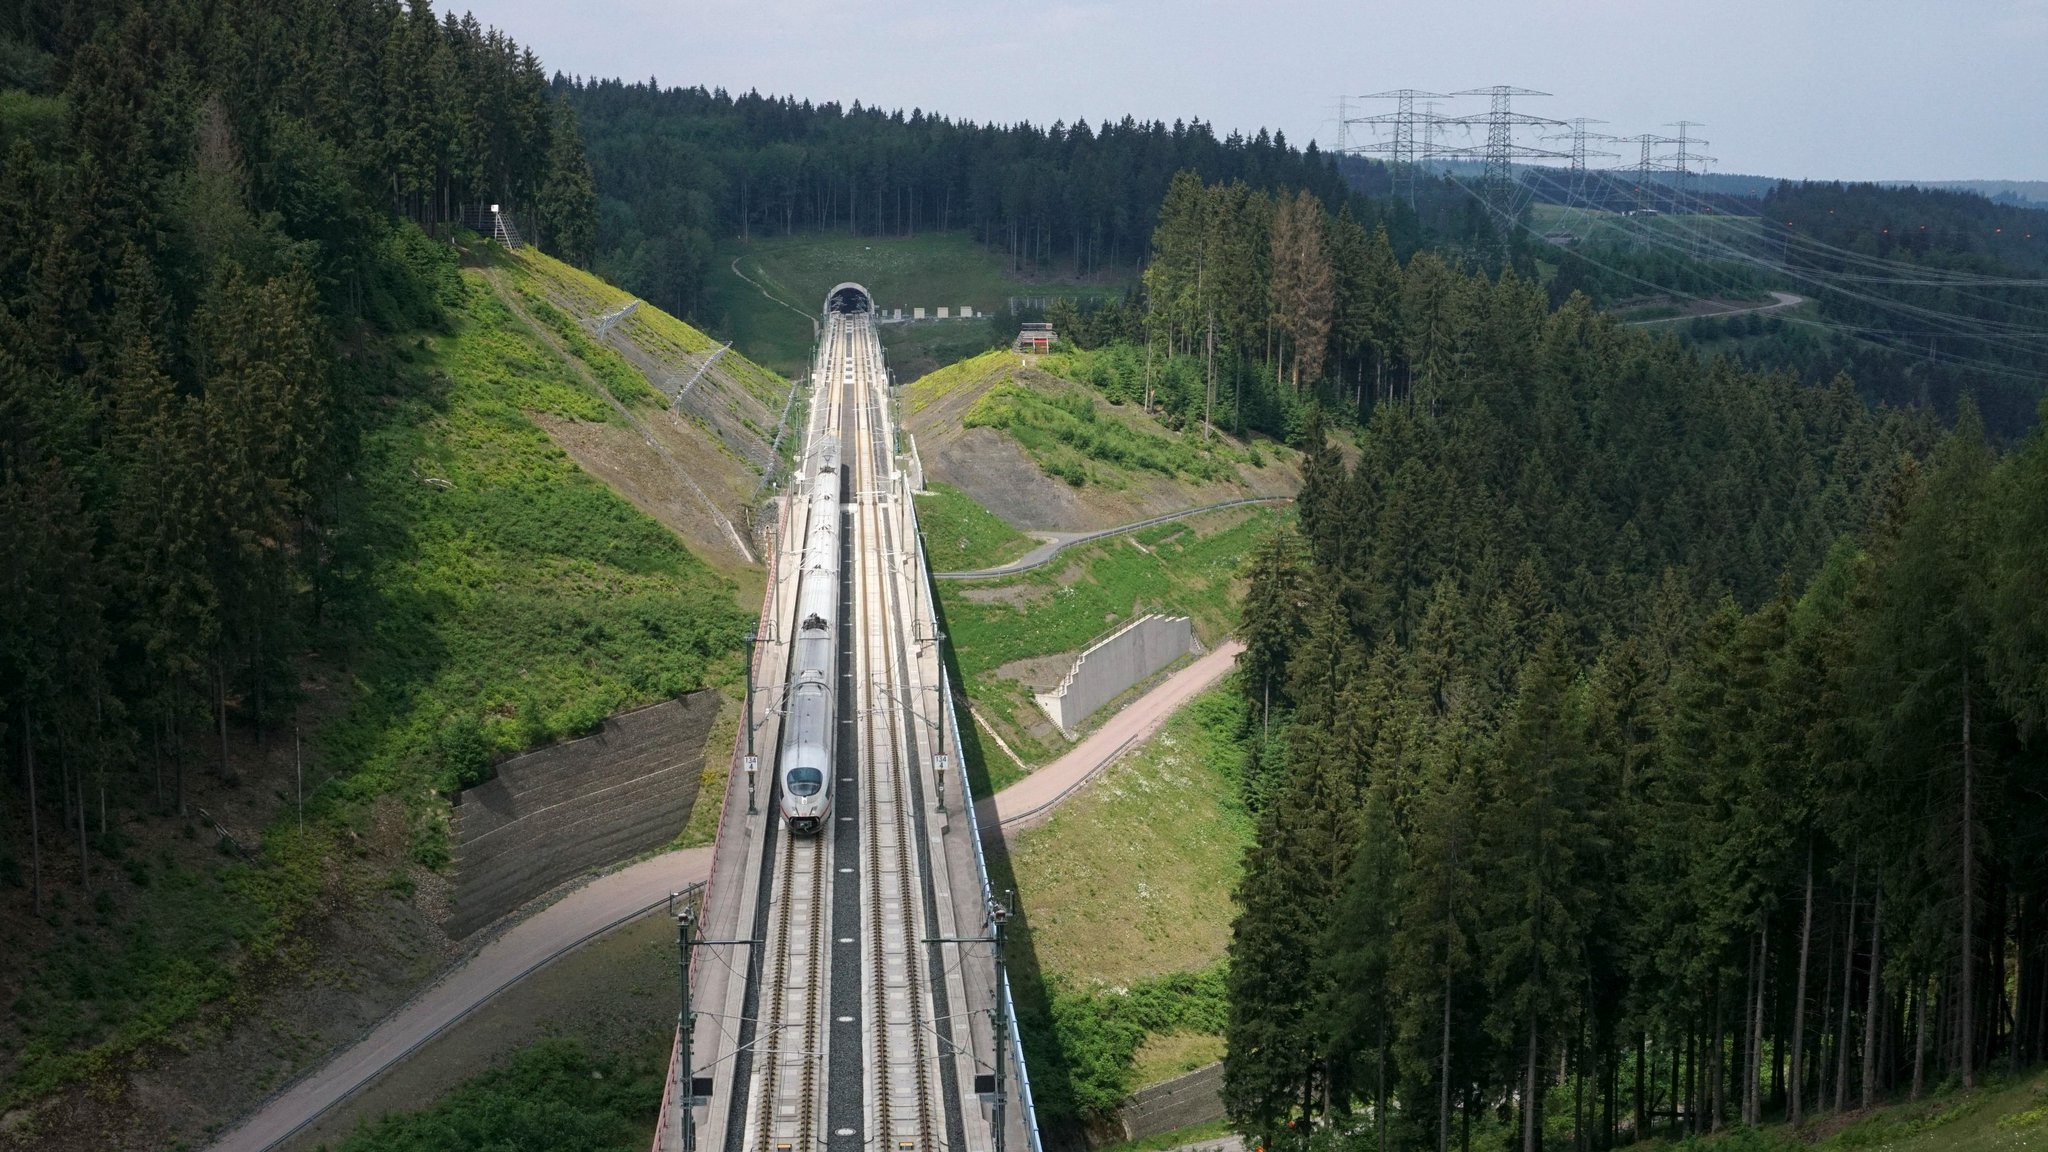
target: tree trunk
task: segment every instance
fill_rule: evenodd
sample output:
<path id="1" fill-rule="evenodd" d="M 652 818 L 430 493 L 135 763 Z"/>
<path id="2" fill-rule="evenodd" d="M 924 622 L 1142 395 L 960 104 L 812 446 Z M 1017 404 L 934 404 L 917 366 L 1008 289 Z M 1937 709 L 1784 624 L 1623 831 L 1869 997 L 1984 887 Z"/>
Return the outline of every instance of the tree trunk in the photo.
<path id="1" fill-rule="evenodd" d="M 76 825 L 81 877 L 81 888 L 87 895 L 91 893 L 90 869 L 87 839 L 87 781 L 83 770 L 71 775 L 76 781 L 77 803 L 77 816 Z M 66 743 L 60 740 L 59 751 L 68 765 L 71 758 Z"/>
<path id="2" fill-rule="evenodd" d="M 1804 1054 L 1806 999 L 1813 907 L 1813 849 L 1810 838 L 1806 867 L 1804 906 L 1802 918 L 1800 953 L 1797 976 L 1789 1084 L 1789 1122 L 1795 1129 L 1803 1122 L 1804 1086 Z"/>
<path id="3" fill-rule="evenodd" d="M 1204 426 L 1205 438 L 1213 440 L 1213 405 L 1216 393 L 1214 367 L 1215 331 L 1214 312 L 1211 308 L 1208 317 L 1205 346 L 1207 381 L 1205 396 L 1205 405 Z"/>
<path id="4" fill-rule="evenodd" d="M 1452 982 L 1447 973 L 1444 988 L 1442 1020 L 1439 1083 L 1439 1152 L 1448 1152 L 1449 1097 L 1451 1049 Z"/>
<path id="5" fill-rule="evenodd" d="M 1756 1126 L 1762 1124 L 1763 1104 L 1761 1096 L 1763 1082 L 1762 1065 L 1764 1057 L 1764 1026 L 1769 956 L 1768 947 L 1768 918 L 1759 931 L 1757 975 L 1752 1033 L 1750 1046 L 1751 1059 L 1745 1091 L 1750 1103 L 1749 1125 Z"/>
<path id="6" fill-rule="evenodd" d="M 1961 982 L 1958 1003 L 1960 1018 L 1962 1080 L 1965 1091 L 1976 1087 L 1974 1011 L 1974 895 L 1973 778 L 1972 717 L 1969 667 L 1965 663 L 1962 677 L 1962 755 L 1963 777 L 1962 832 L 1962 912 Z"/>
<path id="7" fill-rule="evenodd" d="M 1386 1122 L 1387 1099 L 1386 1080 L 1386 1013 L 1383 1008 L 1379 1015 L 1379 1034 L 1376 1046 L 1377 1084 L 1375 1096 L 1374 1117 L 1377 1134 L 1377 1152 L 1386 1152 L 1387 1127 Z"/>
<path id="8" fill-rule="evenodd" d="M 215 690 L 215 708 L 218 727 L 220 756 L 219 771 L 223 784 L 230 783 L 229 752 L 225 706 L 225 670 L 224 659 L 217 654 L 215 664 L 214 686 Z"/>
<path id="9" fill-rule="evenodd" d="M 1759 967 L 1756 937 L 1753 933 L 1748 953 L 1748 966 L 1745 975 L 1744 999 L 1739 1017 L 1741 1024 L 1736 1054 L 1736 1075 L 1742 1078 L 1738 1092 L 1739 1123 L 1747 1127 L 1751 1122 L 1752 1097 L 1749 1083 L 1752 1055 L 1750 1043 L 1750 1019 L 1755 1001 Z"/>
<path id="10" fill-rule="evenodd" d="M 1523 1110 L 1523 1152 L 1538 1152 L 1537 1098 L 1538 1084 L 1538 1035 L 1536 1018 L 1533 1013 L 1530 1020 L 1526 1053 Z"/>
<path id="11" fill-rule="evenodd" d="M 186 799 L 185 778 L 185 765 L 177 722 L 177 702 L 174 693 L 167 720 L 167 724 L 173 769 L 176 814 L 182 818 L 188 815 Z"/>
<path id="12" fill-rule="evenodd" d="M 1874 1099 L 1881 976 L 1881 936 L 1883 887 L 1880 883 L 1874 894 L 1869 963 L 1869 973 L 1862 1061 L 1861 1108 L 1871 1108 Z"/>
<path id="13" fill-rule="evenodd" d="M 1922 976 L 1915 991 L 1916 1007 L 1916 1033 L 1912 1085 L 1909 1099 L 1917 1101 L 1921 1097 L 1924 1085 L 1925 1058 L 1928 1034 L 1927 1027 L 1927 980 Z"/>
<path id="14" fill-rule="evenodd" d="M 33 739 L 32 710 L 25 699 L 22 705 L 24 760 L 26 772 L 28 806 L 31 828 L 30 842 L 31 846 L 33 902 L 35 913 L 38 917 L 42 916 L 44 891 L 41 877 L 40 858 L 39 814 L 36 793 L 35 747 Z"/>
<path id="15" fill-rule="evenodd" d="M 1839 1112 L 1846 1106 L 1847 1091 L 1849 1035 L 1849 1017 L 1851 1002 L 1860 874 L 1858 870 L 1852 870 L 1852 890 L 1842 970 L 1842 984 L 1839 1015 L 1837 1022 L 1835 1051 L 1836 1071 L 1831 1110 Z"/>
<path id="16" fill-rule="evenodd" d="M 1708 1104 L 1711 1112 L 1710 1131 L 1717 1132 L 1722 1128 L 1725 1112 L 1727 1081 L 1725 1062 L 1726 1035 L 1725 1030 L 1725 1013 L 1720 982 L 1717 978 L 1713 1001 L 1712 1047 L 1708 1067 Z"/>
<path id="17" fill-rule="evenodd" d="M 1645 1093 L 1645 1069 L 1647 1057 L 1646 1032 L 1639 1029 L 1636 1040 L 1635 1089 L 1634 1098 L 1635 1112 L 1632 1142 L 1644 1139 L 1647 1131 L 1646 1122 L 1647 1103 Z"/>

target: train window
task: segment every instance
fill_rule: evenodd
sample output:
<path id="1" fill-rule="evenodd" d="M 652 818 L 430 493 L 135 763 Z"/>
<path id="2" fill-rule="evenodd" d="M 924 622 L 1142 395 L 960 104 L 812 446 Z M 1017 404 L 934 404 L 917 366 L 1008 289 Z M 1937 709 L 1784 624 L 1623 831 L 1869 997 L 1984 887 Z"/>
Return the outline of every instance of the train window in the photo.
<path id="1" fill-rule="evenodd" d="M 823 773 L 818 769 L 805 767 L 793 769 L 788 773 L 788 789 L 793 796 L 806 797 L 817 794 L 821 789 L 824 779 Z"/>

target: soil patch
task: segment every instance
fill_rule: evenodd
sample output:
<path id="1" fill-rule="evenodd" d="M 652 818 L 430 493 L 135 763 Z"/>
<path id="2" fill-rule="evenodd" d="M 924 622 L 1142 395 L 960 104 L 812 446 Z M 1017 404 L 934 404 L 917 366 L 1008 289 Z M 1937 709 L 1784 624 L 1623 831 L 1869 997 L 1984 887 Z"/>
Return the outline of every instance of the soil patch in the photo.
<path id="1" fill-rule="evenodd" d="M 1014 680 L 1035 691 L 1048 691 L 1055 688 L 1071 669 L 1079 652 L 1068 652 L 1012 661 L 992 670 L 992 678 Z"/>
<path id="2" fill-rule="evenodd" d="M 949 598 L 955 596 L 970 603 L 985 604 L 999 603 L 1021 608 L 1046 600 L 1049 595 L 1042 587 L 1029 583 L 1009 584 L 996 586 L 962 583 L 957 590 L 949 589 Z"/>

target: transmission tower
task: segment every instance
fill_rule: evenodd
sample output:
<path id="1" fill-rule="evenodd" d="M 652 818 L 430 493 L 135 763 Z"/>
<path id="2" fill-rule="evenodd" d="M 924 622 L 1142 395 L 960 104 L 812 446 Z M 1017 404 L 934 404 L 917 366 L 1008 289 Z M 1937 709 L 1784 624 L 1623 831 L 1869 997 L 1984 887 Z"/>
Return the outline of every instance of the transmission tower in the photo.
<path id="1" fill-rule="evenodd" d="M 1665 125 L 1679 129 L 1679 134 L 1673 142 L 1677 145 L 1676 153 L 1671 159 L 1671 170 L 1675 175 L 1675 187 L 1673 201 L 1674 212 L 1690 202 L 1688 187 L 1691 180 L 1693 163 L 1697 161 L 1708 161 L 1712 159 L 1691 151 L 1694 146 L 1703 146 L 1711 142 L 1690 135 L 1690 129 L 1704 127 L 1702 123 L 1683 120 Z"/>
<path id="2" fill-rule="evenodd" d="M 1388 160 L 1395 195 L 1403 195 L 1414 206 L 1416 169 L 1434 154 L 1434 127 L 1437 117 L 1428 107 L 1418 116 L 1414 102 L 1446 99 L 1442 94 L 1405 88 L 1371 94 L 1357 99 L 1397 101 L 1395 112 L 1352 118 L 1340 114 L 1340 125 L 1365 124 L 1392 128 L 1390 139 L 1341 150 L 1382 155 Z M 1419 124 L 1423 130 L 1419 139 L 1416 131 Z"/>
<path id="3" fill-rule="evenodd" d="M 1564 126 L 1564 122 L 1512 111 L 1512 99 L 1518 96 L 1546 96 L 1550 94 L 1506 85 L 1453 92 L 1457 96 L 1487 96 L 1492 104 L 1487 113 L 1456 118 L 1446 122 L 1486 128 L 1486 141 L 1480 153 L 1483 164 L 1480 195 L 1501 225 L 1503 242 L 1519 216 L 1520 188 L 1514 178 L 1513 166 L 1517 159 L 1563 159 L 1564 153 L 1516 144 L 1513 131 L 1518 127 L 1556 128 Z"/>
<path id="4" fill-rule="evenodd" d="M 1588 147 L 1589 142 L 1608 142 L 1616 138 L 1605 134 L 1587 131 L 1589 125 L 1607 124 L 1607 121 L 1584 117 L 1574 117 L 1563 122 L 1570 128 L 1570 132 L 1544 136 L 1543 140 L 1570 140 L 1569 185 L 1568 194 L 1571 202 L 1575 204 L 1585 201 L 1587 194 L 1587 160 L 1589 156 L 1613 158 L 1618 154 Z"/>
<path id="5" fill-rule="evenodd" d="M 1635 136 L 1615 138 L 1613 142 L 1621 144 L 1635 144 L 1640 146 L 1640 159 L 1635 168 L 1634 195 L 1634 213 L 1641 216 L 1654 206 L 1651 189 L 1652 173 L 1667 170 L 1667 161 L 1654 153 L 1658 147 L 1678 143 L 1677 139 L 1648 133 Z"/>

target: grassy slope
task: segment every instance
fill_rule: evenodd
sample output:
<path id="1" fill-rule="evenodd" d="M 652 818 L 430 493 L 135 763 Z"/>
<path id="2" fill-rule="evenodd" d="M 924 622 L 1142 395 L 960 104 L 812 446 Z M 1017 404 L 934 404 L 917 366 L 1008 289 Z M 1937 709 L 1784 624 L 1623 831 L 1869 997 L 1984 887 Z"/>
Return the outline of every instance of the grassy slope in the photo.
<path id="1" fill-rule="evenodd" d="M 707 568 L 667 531 L 579 469 L 528 417 L 533 412 L 585 423 L 617 418 L 586 382 L 491 293 L 478 272 L 445 273 L 450 329 L 372 348 L 363 442 L 335 540 L 337 576 L 325 609 L 321 653 L 347 668 L 332 699 L 313 702 L 335 717 L 308 737 L 306 826 L 300 830 L 260 770 L 239 793 L 208 794 L 210 745 L 190 749 L 195 802 L 253 810 L 262 850 L 249 862 L 212 849 L 213 833 L 186 821 L 128 812 L 94 842 L 95 895 L 54 893 L 49 917 L 18 937 L 0 974 L 14 1008 L 0 1025 L 0 1108 L 114 1071 L 161 1039 L 201 1047 L 269 981 L 304 976 L 316 962 L 305 923 L 389 894 L 410 899 L 409 869 L 445 859 L 443 792 L 496 754 L 587 729 L 607 713 L 737 677 L 748 616 L 735 604 L 732 583 Z M 233 735 L 239 764 L 247 734 Z"/>
<path id="2" fill-rule="evenodd" d="M 388 1115 L 358 1130 L 340 1145 L 340 1152 L 474 1152 L 505 1148 L 544 1148 L 552 1152 L 602 1152 L 643 1146 L 651 1140 L 663 1090 L 664 1065 L 660 1053 L 639 1053 L 632 1060 L 613 1053 L 592 1053 L 574 1041 L 553 1039 L 536 1042 L 518 1053 L 508 1065 L 461 1084 L 436 1104 L 416 1112 Z"/>
<path id="3" fill-rule="evenodd" d="M 1849 1152 L 1862 1149 L 1881 1149 L 1885 1152 L 2007 1152 L 2048 1147 L 2048 1070 L 2037 1068 L 2013 1078 L 1993 1073 L 1977 1091 L 1966 1093 L 1953 1088 L 1917 1102 L 1881 1106 L 1863 1114 L 1818 1117 L 1797 1133 L 1780 1122 L 1753 1130 L 1735 1129 L 1718 1135 L 1669 1143 L 1661 1136 L 1638 1146 L 1745 1152 Z M 1569 1125 L 1552 1131 L 1568 1142 Z M 1569 1116 L 1568 1104 L 1558 1114 Z"/>
<path id="4" fill-rule="evenodd" d="M 1101 985 L 1125 985 L 1164 973 L 1205 967 L 1222 958 L 1233 914 L 1232 896 L 1253 828 L 1240 794 L 1243 751 L 1235 741 L 1240 708 L 1234 687 L 1221 687 L 1197 697 L 1140 750 L 1118 761 L 1055 812 L 1047 823 L 1020 836 L 1011 856 L 1040 962 L 1047 969 Z"/>
<path id="5" fill-rule="evenodd" d="M 968 388 L 1001 374 L 1018 362 L 1018 355 L 1008 350 L 996 349 L 958 360 L 918 377 L 905 388 L 903 416 L 907 418 L 964 388 Z"/>
<path id="6" fill-rule="evenodd" d="M 938 570 L 963 571 L 994 567 L 1016 560 L 1035 546 L 1030 538 L 1016 531 L 959 489 L 940 482 L 930 482 L 928 493 L 916 497 L 918 524 L 931 557 Z"/>
<path id="7" fill-rule="evenodd" d="M 357 795 L 386 790 L 408 781 L 450 783 L 455 738 L 473 726 L 490 755 L 585 731 L 612 712 L 733 678 L 746 622 L 727 582 L 712 572 L 667 531 L 582 471 L 527 416 L 530 411 L 588 423 L 616 419 L 607 405 L 474 277 L 455 333 L 427 340 L 428 386 L 390 395 L 391 418 L 366 438 L 357 544 L 364 555 L 369 632 L 384 642 L 363 650 L 363 696 L 325 740 L 327 754 L 353 768 L 348 789 Z M 446 489 L 421 482 L 421 472 L 449 482 Z"/>
<path id="8" fill-rule="evenodd" d="M 1251 841 L 1253 822 L 1241 799 L 1243 704 L 1233 685 L 1205 693 L 1172 719 L 1153 741 L 1115 764 L 1058 810 L 1047 824 L 1019 836 L 1010 857 L 1025 915 L 1032 956 L 1056 989 L 1053 1011 L 1079 1099 L 1109 1100 L 1218 1059 L 1222 1051 L 1220 983 L 1214 978 L 1227 944 L 1242 853 Z M 1162 1014 L 1146 1003 L 1170 989 L 1171 1006 Z"/>
<path id="9" fill-rule="evenodd" d="M 1191 615 L 1199 639 L 1212 644 L 1233 627 L 1236 576 L 1245 556 L 1287 513 L 1266 507 L 1213 513 L 1074 548 L 1043 568 L 1007 580 L 940 584 L 952 638 L 972 700 L 1017 752 L 1033 767 L 1056 757 L 1066 746 L 1044 721 L 1026 686 L 1016 680 L 994 675 L 1010 662 L 1077 653 L 1096 637 L 1135 616 L 1152 611 Z M 988 763 L 997 788 L 1019 775 L 998 751 Z"/>
<path id="10" fill-rule="evenodd" d="M 1047 295 L 1120 295 L 1130 277 L 1084 280 L 1032 279 L 1010 271 L 1004 259 L 974 243 L 965 233 L 953 232 L 904 237 L 852 236 L 834 233 L 732 240 L 721 249 L 708 278 L 704 318 L 710 327 L 763 363 L 789 374 L 807 366 L 813 340 L 810 320 L 832 287 L 848 280 L 866 285 L 882 308 L 973 306 L 977 311 L 1006 309 L 1008 297 Z M 885 329 L 884 337 L 892 366 L 904 379 L 1015 334 L 1014 330 L 977 322 L 946 322 Z M 775 294 L 781 304 L 731 272 L 735 259 L 743 273 Z"/>

